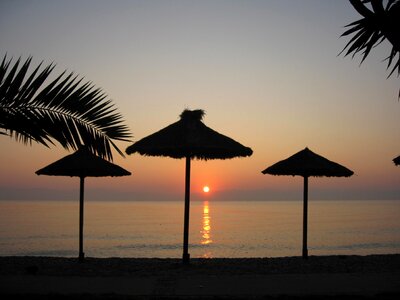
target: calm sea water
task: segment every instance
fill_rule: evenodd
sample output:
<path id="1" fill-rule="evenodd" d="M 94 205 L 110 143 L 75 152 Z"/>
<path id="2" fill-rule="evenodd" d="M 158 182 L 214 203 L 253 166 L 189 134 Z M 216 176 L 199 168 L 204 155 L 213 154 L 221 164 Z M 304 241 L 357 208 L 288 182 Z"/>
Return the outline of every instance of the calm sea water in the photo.
<path id="1" fill-rule="evenodd" d="M 189 251 L 192 257 L 262 257 L 301 256 L 302 230 L 302 201 L 271 201 L 265 202 L 247 201 L 217 202 L 191 202 L 190 231 L 190 246 Z M 183 217 L 183 202 L 163 202 L 159 201 L 145 202 L 103 202 L 87 201 L 85 206 L 84 249 L 86 256 L 97 257 L 165 257 L 179 258 L 182 254 Z M 400 253 L 400 201 L 309 201 L 309 219 L 308 242 L 310 255 L 349 254 L 367 255 L 372 254 Z M 21 202 L 1 201 L 0 206 L 0 255 L 78 256 L 78 203 L 70 201 L 60 202 Z"/>

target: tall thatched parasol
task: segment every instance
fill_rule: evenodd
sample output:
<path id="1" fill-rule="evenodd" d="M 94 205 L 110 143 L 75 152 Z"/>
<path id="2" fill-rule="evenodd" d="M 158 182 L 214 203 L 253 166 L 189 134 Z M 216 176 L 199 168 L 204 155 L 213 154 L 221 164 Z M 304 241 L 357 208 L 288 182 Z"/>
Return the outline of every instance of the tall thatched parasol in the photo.
<path id="1" fill-rule="evenodd" d="M 328 177 L 350 177 L 354 172 L 341 165 L 331 161 L 311 151 L 307 147 L 305 149 L 284 160 L 278 162 L 262 171 L 263 174 L 280 175 L 290 175 L 294 176 L 298 175 L 304 177 L 304 191 L 303 198 L 304 202 L 303 207 L 303 249 L 302 254 L 303 258 L 308 258 L 307 241 L 307 230 L 308 208 L 308 177 L 312 176 L 319 177 L 325 176 Z"/>
<path id="2" fill-rule="evenodd" d="M 83 242 L 83 227 L 84 205 L 84 178 L 87 177 L 124 176 L 131 175 L 131 173 L 117 165 L 105 160 L 100 157 L 93 154 L 85 148 L 82 147 L 74 153 L 63 158 L 35 172 L 38 175 L 68 176 L 80 178 L 80 197 L 79 220 L 79 261 L 84 261 Z"/>
<path id="3" fill-rule="evenodd" d="M 184 232 L 183 245 L 183 262 L 188 263 L 190 259 L 188 251 L 189 219 L 190 197 L 190 175 L 191 159 L 199 159 L 203 160 L 216 159 L 228 159 L 236 157 L 243 157 L 252 155 L 252 150 L 244 146 L 230 138 L 219 133 L 206 126 L 202 121 L 204 114 L 204 110 L 185 110 L 180 116 L 180 120 L 138 141 L 126 149 L 126 154 L 131 154 L 137 152 L 142 155 L 151 156 L 166 156 L 178 159 L 182 158 L 186 158 L 185 195 Z"/>
<path id="4" fill-rule="evenodd" d="M 399 156 L 395 158 L 394 157 L 393 161 L 396 166 L 400 165 L 400 156 Z"/>

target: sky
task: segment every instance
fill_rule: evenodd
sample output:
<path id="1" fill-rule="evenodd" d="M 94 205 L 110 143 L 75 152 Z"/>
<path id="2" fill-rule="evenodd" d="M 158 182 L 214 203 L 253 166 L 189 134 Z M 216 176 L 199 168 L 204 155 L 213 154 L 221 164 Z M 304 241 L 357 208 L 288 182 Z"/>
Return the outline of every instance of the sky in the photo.
<path id="1" fill-rule="evenodd" d="M 400 168 L 394 166 L 392 159 L 400 154 L 399 123 L 400 103 L 398 98 L 399 80 L 395 75 L 388 79 L 385 60 L 391 48 L 386 42 L 375 48 L 360 67 L 360 56 L 348 57 L 339 54 L 349 39 L 341 36 L 345 26 L 360 17 L 347 0 L 257 1 L 187 1 L 17 0 L 0 0 L 0 55 L 15 59 L 33 57 L 33 65 L 56 63 L 55 76 L 64 71 L 73 72 L 103 90 L 118 108 L 136 141 L 176 121 L 184 109 L 205 109 L 204 123 L 215 130 L 236 140 L 254 150 L 252 157 L 227 160 L 192 161 L 192 199 L 234 200 L 302 199 L 302 177 L 262 175 L 261 170 L 307 147 L 313 151 L 354 171 L 355 175 L 349 178 L 311 178 L 309 182 L 309 199 L 400 199 Z M 72 200 L 78 197 L 79 179 L 66 177 L 36 176 L 35 171 L 70 153 L 57 144 L 49 149 L 39 144 L 25 145 L 5 136 L 0 136 L 0 200 Z M 121 157 L 114 151 L 114 162 L 132 172 L 132 176 L 116 178 L 87 178 L 86 183 L 86 200 L 178 200 L 183 198 L 185 161 L 168 158 L 144 157 L 137 154 Z M 118 147 L 123 151 L 132 143 L 118 142 Z M 211 191 L 205 196 L 201 190 L 207 184 Z"/>

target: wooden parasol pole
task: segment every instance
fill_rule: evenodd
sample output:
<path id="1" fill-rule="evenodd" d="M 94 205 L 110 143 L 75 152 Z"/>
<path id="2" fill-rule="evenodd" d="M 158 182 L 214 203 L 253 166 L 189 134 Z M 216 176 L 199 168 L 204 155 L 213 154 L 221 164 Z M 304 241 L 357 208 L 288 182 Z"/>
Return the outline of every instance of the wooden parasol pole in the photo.
<path id="1" fill-rule="evenodd" d="M 303 244 L 302 255 L 303 259 L 307 259 L 308 258 L 307 239 L 307 234 L 308 214 L 308 176 L 304 176 L 304 182 L 303 201 Z"/>
<path id="2" fill-rule="evenodd" d="M 184 219 L 184 227 L 183 248 L 183 262 L 184 264 L 188 264 L 190 260 L 190 254 L 188 253 L 189 235 L 189 223 L 190 201 L 190 186 L 191 158 L 190 156 L 186 156 L 186 160 L 185 181 L 185 198 Z"/>
<path id="3" fill-rule="evenodd" d="M 79 261 L 82 262 L 84 261 L 83 242 L 83 230 L 84 210 L 84 178 L 82 175 L 80 178 L 80 195 L 79 214 Z"/>

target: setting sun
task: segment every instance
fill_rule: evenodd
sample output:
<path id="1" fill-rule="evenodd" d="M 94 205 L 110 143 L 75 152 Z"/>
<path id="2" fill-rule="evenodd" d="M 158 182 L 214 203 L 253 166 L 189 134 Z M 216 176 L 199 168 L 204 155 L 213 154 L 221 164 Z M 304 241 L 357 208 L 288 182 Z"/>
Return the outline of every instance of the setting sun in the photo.
<path id="1" fill-rule="evenodd" d="M 208 186 L 204 186 L 203 188 L 203 192 L 206 193 L 207 193 L 211 190 L 210 189 Z"/>

